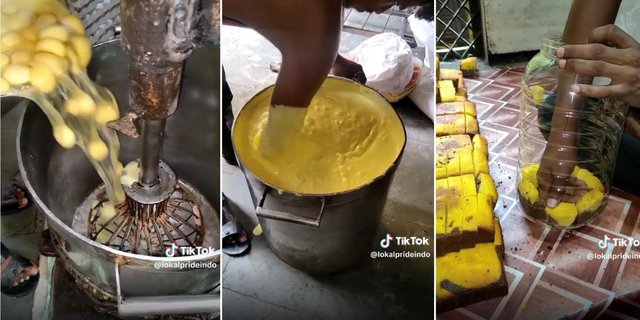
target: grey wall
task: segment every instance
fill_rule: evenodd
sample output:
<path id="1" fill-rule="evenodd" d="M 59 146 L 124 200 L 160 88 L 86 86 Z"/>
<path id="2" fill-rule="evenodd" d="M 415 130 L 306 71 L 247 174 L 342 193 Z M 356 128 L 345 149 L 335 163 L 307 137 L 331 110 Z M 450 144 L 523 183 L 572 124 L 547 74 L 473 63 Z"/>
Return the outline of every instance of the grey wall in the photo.
<path id="1" fill-rule="evenodd" d="M 538 50 L 543 37 L 559 37 L 562 33 L 572 0 L 530 0 L 524 1 L 502 0 L 482 0 L 483 16 L 487 48 L 490 54 L 499 54 L 526 51 Z M 640 40 L 640 0 L 623 0 L 622 5 L 616 23 Z"/>

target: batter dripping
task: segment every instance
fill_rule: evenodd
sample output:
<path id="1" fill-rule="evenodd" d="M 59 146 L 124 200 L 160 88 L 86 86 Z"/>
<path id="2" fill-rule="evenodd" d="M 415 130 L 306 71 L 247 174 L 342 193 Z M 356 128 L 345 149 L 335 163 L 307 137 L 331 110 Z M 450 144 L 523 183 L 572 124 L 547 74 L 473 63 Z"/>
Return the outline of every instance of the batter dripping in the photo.
<path id="1" fill-rule="evenodd" d="M 43 110 L 52 125 L 54 138 L 63 148 L 71 148 L 77 145 L 83 150 L 105 184 L 109 202 L 106 206 L 110 211 L 114 205 L 124 202 L 125 196 L 119 178 L 123 168 L 119 160 L 119 141 L 116 133 L 106 127 L 106 123 L 120 117 L 115 99 L 110 92 L 91 81 L 86 73 L 86 68 L 91 58 L 91 45 L 84 33 L 82 22 L 68 11 L 60 2 L 53 0 L 4 0 L 2 4 L 2 28 L 1 49 L 2 77 L 0 81 L 0 94 L 18 96 L 32 100 Z"/>

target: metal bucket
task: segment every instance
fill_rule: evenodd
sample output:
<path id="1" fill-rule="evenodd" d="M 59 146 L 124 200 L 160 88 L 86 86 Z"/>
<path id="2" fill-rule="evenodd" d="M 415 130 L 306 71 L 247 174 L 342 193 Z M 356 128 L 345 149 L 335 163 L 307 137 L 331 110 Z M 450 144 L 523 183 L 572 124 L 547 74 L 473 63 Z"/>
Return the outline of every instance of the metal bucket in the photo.
<path id="1" fill-rule="evenodd" d="M 90 240 L 71 228 L 74 213 L 84 200 L 102 181 L 79 148 L 64 150 L 55 142 L 47 119 L 37 106 L 31 104 L 25 111 L 21 121 L 17 140 L 19 165 L 27 186 L 42 211 L 58 245 L 59 255 L 80 286 L 84 288 L 96 302 L 109 308 L 117 302 L 117 311 L 120 316 L 157 314 L 214 313 L 219 312 L 219 295 L 220 269 L 201 269 L 190 267 L 157 268 L 162 263 L 220 262 L 219 238 L 220 232 L 218 215 L 203 217 L 207 240 L 215 248 L 215 252 L 195 256 L 161 257 L 141 255 L 119 251 Z M 178 110 L 167 122 L 162 158 L 176 172 L 177 176 L 198 189 L 215 209 L 219 209 L 219 86 L 219 54 L 217 49 L 201 49 L 194 52 L 186 62 Z M 118 40 L 95 46 L 91 64 L 88 69 L 89 74 L 95 81 L 111 90 L 117 99 L 122 113 L 128 112 L 127 59 Z M 140 157 L 142 140 L 121 136 L 121 161 L 126 163 Z"/>
<path id="2" fill-rule="evenodd" d="M 385 206 L 390 185 L 403 154 L 406 143 L 406 130 L 404 136 L 404 143 L 396 159 L 386 172 L 369 183 L 352 190 L 331 194 L 300 194 L 277 190 L 277 186 L 270 186 L 259 178 L 248 168 L 244 165 L 236 152 L 236 157 L 249 185 L 249 189 L 265 238 L 272 249 L 280 259 L 292 266 L 309 273 L 319 274 L 334 273 L 344 271 L 354 266 L 369 252 Z M 235 120 L 234 127 L 243 111 L 270 94 L 272 86 L 261 91 L 248 101 Z M 361 90 L 376 91 L 350 80 L 330 76 L 326 81 L 340 81 L 354 88 L 354 93 Z M 379 103 L 385 107 L 393 108 L 379 93 Z"/>

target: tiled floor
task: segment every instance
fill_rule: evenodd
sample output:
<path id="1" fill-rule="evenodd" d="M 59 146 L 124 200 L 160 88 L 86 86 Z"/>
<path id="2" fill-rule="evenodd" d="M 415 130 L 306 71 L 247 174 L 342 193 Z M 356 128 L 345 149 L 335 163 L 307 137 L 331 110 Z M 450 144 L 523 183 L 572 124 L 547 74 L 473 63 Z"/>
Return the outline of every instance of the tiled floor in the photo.
<path id="1" fill-rule="evenodd" d="M 403 36 L 404 32 L 408 29 L 406 18 L 392 14 L 388 11 L 383 13 L 376 13 L 360 12 L 354 9 L 345 9 L 343 14 L 344 20 L 344 26 L 351 29 L 360 30 L 374 34 L 376 33 L 389 32 L 393 33 L 399 36 Z"/>
<path id="2" fill-rule="evenodd" d="M 562 231 L 531 222 L 525 218 L 517 202 L 516 182 L 519 139 L 518 135 L 520 84 L 523 66 L 509 68 L 480 70 L 478 79 L 464 79 L 469 91 L 469 100 L 476 103 L 482 133 L 488 138 L 490 151 L 490 167 L 500 195 L 495 214 L 500 218 L 503 228 L 507 257 L 505 263 L 510 287 L 508 296 L 487 301 L 440 315 L 441 319 L 514 319 L 592 318 L 601 315 L 615 319 L 637 319 L 640 315 L 640 259 L 614 260 L 589 260 L 587 254 L 592 253 L 640 253 L 640 247 L 614 247 L 610 245 L 606 250 L 598 249 L 597 244 L 606 234 L 612 237 L 630 237 L 640 238 L 640 198 L 615 189 L 604 213 L 590 226 L 571 231 Z"/>
<path id="3" fill-rule="evenodd" d="M 269 248 L 263 236 L 252 238 L 252 250 L 248 255 L 236 258 L 223 255 L 223 316 L 225 320 L 250 319 L 421 319 L 433 312 L 433 259 L 366 259 L 354 269 L 344 273 L 327 276 L 313 276 L 291 267 L 280 260 Z M 386 233 L 432 237 L 433 231 L 433 156 L 433 123 L 416 108 L 405 102 L 395 105 L 406 126 L 408 139 L 403 158 L 396 173 L 375 239 L 382 239 Z M 233 109 L 237 113 L 247 100 L 260 90 L 275 81 L 276 74 L 269 71 L 269 63 L 280 60 L 277 50 L 252 30 L 223 27 L 222 59 L 230 87 L 234 94 Z M 231 203 L 238 218 L 249 231 L 257 225 L 256 213 L 243 174 L 239 169 L 222 163 L 222 189 Z M 346 33 L 342 36 L 340 50 L 350 50 L 365 38 Z M 404 250 L 399 247 L 393 250 Z"/>

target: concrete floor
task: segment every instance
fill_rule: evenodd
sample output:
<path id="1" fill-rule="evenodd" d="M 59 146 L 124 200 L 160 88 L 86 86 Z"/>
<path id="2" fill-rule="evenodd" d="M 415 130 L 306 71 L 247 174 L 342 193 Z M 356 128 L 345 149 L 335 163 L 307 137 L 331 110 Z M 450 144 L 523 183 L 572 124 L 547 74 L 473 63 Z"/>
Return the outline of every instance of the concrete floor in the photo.
<path id="1" fill-rule="evenodd" d="M 223 256 L 223 320 L 244 319 L 423 319 L 433 314 L 433 259 L 366 259 L 353 270 L 341 274 L 319 277 L 306 274 L 284 263 L 269 249 L 263 236 L 252 238 L 252 250 L 248 255 L 237 258 Z M 408 139 L 404 155 L 394 179 L 379 229 L 375 239 L 382 239 L 386 233 L 410 236 L 424 236 L 432 239 L 433 229 L 433 123 L 408 101 L 404 100 L 395 106 L 406 126 Z M 281 60 L 278 51 L 255 31 L 223 26 L 222 58 L 229 84 L 234 95 L 233 108 L 236 114 L 248 99 L 260 90 L 275 81 L 276 75 L 269 70 L 269 63 Z M 242 173 L 238 168 L 222 163 L 222 190 L 230 201 L 237 217 L 250 232 L 257 224 L 257 220 L 246 182 Z M 365 39 L 360 36 L 344 33 L 339 51 L 345 52 Z M 432 247 L 421 248 L 396 246 L 394 250 L 426 250 L 432 252 Z"/>

